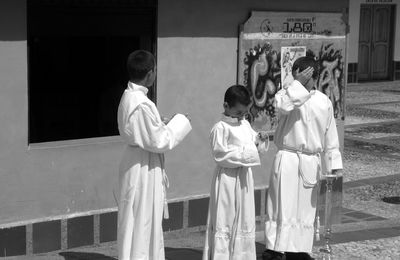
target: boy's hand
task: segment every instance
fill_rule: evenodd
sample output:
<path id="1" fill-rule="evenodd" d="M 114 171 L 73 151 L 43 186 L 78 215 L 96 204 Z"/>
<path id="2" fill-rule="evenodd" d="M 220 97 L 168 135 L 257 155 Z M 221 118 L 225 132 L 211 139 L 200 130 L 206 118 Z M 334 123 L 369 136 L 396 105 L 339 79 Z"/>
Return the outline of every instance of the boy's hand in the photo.
<path id="1" fill-rule="evenodd" d="M 164 124 L 168 124 L 168 123 L 170 120 L 170 118 L 162 116 L 161 115 L 161 119 Z"/>
<path id="2" fill-rule="evenodd" d="M 268 140 L 269 138 L 269 136 L 267 132 L 265 131 L 261 131 L 258 133 L 258 137 L 260 141 L 264 142 Z"/>
<path id="3" fill-rule="evenodd" d="M 161 115 L 161 119 L 164 124 L 168 124 L 169 122 L 176 114 L 175 114 L 169 118 L 162 116 Z M 188 114 L 184 114 L 185 117 L 190 121 L 191 121 L 191 119 Z"/>
<path id="4" fill-rule="evenodd" d="M 332 174 L 334 175 L 341 176 L 342 174 L 342 169 L 332 169 Z"/>
<path id="5" fill-rule="evenodd" d="M 309 67 L 307 68 L 301 72 L 300 73 L 298 68 L 296 71 L 294 77 L 294 79 L 298 81 L 299 81 L 304 87 L 311 78 L 314 71 L 314 69 L 313 67 Z"/>

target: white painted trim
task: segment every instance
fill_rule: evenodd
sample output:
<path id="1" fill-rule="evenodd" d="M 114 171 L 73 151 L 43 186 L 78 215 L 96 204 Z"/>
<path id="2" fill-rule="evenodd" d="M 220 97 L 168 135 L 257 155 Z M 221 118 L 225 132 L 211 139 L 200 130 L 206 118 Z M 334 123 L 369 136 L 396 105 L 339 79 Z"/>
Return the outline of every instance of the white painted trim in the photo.
<path id="1" fill-rule="evenodd" d="M 104 209 L 94 210 L 83 212 L 78 212 L 70 214 L 51 216 L 52 217 L 47 217 L 34 219 L 15 222 L 4 224 L 0 224 L 0 229 L 2 229 L 20 226 L 24 226 L 30 224 L 53 221 L 57 220 L 68 219 L 78 217 L 87 216 L 106 213 L 113 212 L 118 210 L 116 206 L 112 208 L 108 208 Z"/>
<path id="2" fill-rule="evenodd" d="M 168 203 L 171 203 L 183 201 L 187 201 L 192 200 L 205 198 L 209 197 L 209 194 L 207 193 L 205 194 L 201 194 L 188 196 L 175 198 L 171 199 L 168 199 Z"/>
<path id="3" fill-rule="evenodd" d="M 271 33 L 267 35 L 264 33 L 243 33 L 243 39 L 246 40 L 274 40 L 295 39 L 344 39 L 347 37 L 344 35 L 335 35 L 331 36 L 314 34 L 296 33 Z M 289 37 L 283 37 L 283 35 L 287 36 Z"/>

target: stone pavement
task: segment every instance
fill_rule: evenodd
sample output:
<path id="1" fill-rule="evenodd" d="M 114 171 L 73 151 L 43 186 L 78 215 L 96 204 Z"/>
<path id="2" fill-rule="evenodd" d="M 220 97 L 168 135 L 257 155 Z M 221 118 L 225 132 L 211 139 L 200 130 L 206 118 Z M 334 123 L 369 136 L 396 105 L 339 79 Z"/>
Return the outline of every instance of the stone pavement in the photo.
<path id="1" fill-rule="evenodd" d="M 339 211 L 341 215 L 341 223 L 333 225 L 332 246 L 333 254 L 330 259 L 340 260 L 353 259 L 400 259 L 400 204 L 385 203 L 383 199 L 393 202 L 399 202 L 400 192 L 400 81 L 394 82 L 385 82 L 349 85 L 346 92 L 346 107 L 343 194 L 343 206 Z M 192 260 L 201 259 L 201 249 L 204 242 L 204 228 L 197 228 L 191 230 L 165 233 L 166 256 L 169 260 Z M 89 247 L 84 247 L 32 256 L 7 257 L 1 259 L 66 260 L 117 260 L 116 242 L 111 242 Z M 259 221 L 256 237 L 258 255 L 264 250 L 262 221 Z M 316 241 L 314 245 L 313 256 L 318 259 L 329 259 L 320 250 L 323 246 L 324 241 Z"/>
<path id="2" fill-rule="evenodd" d="M 334 253 L 332 259 L 400 259 L 400 204 L 392 204 L 384 202 L 384 198 L 396 203 L 400 195 L 400 81 L 362 84 L 356 84 L 348 86 L 346 94 L 345 146 L 344 159 L 343 207 L 341 224 L 333 226 L 332 248 Z M 321 243 L 315 243 L 314 256 L 321 259 L 323 255 L 318 252 L 321 247 Z"/>

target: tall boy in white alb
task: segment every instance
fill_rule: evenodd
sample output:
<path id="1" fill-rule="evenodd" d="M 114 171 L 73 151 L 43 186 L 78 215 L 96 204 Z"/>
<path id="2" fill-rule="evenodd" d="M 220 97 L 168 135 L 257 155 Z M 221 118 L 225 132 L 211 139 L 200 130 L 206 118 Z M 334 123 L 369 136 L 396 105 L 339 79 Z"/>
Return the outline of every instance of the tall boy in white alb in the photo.
<path id="1" fill-rule="evenodd" d="M 168 212 L 166 200 L 166 189 L 168 185 L 168 179 L 165 173 L 163 153 L 172 149 L 181 142 L 191 129 L 190 122 L 186 116 L 179 114 L 175 115 L 167 124 L 163 122 L 155 105 L 146 95 L 150 86 L 154 83 L 155 75 L 155 59 L 151 53 L 144 51 L 135 51 L 129 55 L 127 64 L 129 73 L 131 78 L 127 88 L 123 93 L 118 110 L 118 125 L 120 134 L 127 145 L 119 168 L 118 239 L 118 254 L 120 260 L 165 260 L 162 225 L 163 211 L 167 218 Z"/>
<path id="2" fill-rule="evenodd" d="M 266 250 L 262 259 L 280 259 L 286 252 L 286 259 L 311 259 L 308 254 L 312 251 L 317 195 L 316 185 L 321 171 L 321 160 L 325 160 L 326 171 L 335 174 L 342 168 L 342 159 L 339 147 L 339 142 L 332 104 L 326 95 L 317 90 L 313 90 L 318 73 L 317 65 L 313 57 L 301 57 L 293 63 L 294 78 L 298 79 L 278 92 L 275 98 L 279 121 L 275 132 L 274 141 L 278 149 L 272 168 L 267 203 L 267 219 L 265 227 Z"/>

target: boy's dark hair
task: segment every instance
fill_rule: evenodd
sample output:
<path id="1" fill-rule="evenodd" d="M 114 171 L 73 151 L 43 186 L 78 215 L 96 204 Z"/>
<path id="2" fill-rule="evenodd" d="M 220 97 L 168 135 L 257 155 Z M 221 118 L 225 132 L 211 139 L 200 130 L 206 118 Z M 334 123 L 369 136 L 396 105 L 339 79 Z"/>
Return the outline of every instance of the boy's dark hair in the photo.
<path id="1" fill-rule="evenodd" d="M 249 91 L 244 86 L 240 85 L 233 85 L 226 90 L 224 98 L 224 102 L 226 102 L 230 107 L 234 106 L 238 103 L 247 106 L 251 103 L 251 100 Z"/>
<path id="2" fill-rule="evenodd" d="M 319 74 L 319 68 L 318 63 L 319 62 L 315 61 L 314 57 L 310 56 L 304 56 L 306 57 L 301 57 L 294 61 L 292 68 L 292 73 L 299 69 L 299 72 L 301 72 L 309 67 L 313 67 L 314 69 L 312 76 L 313 80 L 317 79 L 317 78 Z"/>
<path id="3" fill-rule="evenodd" d="M 155 65 L 155 60 L 154 56 L 150 52 L 143 50 L 137 50 L 131 53 L 130 53 L 127 59 L 127 70 L 129 75 L 129 79 L 132 80 L 141 80 L 145 78 L 146 74 L 150 71 L 154 69 Z"/>

